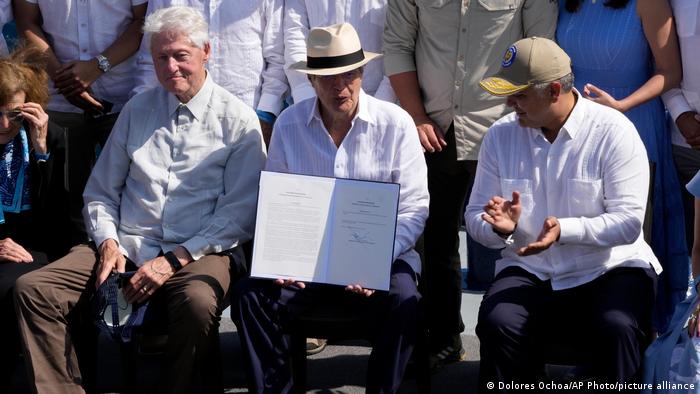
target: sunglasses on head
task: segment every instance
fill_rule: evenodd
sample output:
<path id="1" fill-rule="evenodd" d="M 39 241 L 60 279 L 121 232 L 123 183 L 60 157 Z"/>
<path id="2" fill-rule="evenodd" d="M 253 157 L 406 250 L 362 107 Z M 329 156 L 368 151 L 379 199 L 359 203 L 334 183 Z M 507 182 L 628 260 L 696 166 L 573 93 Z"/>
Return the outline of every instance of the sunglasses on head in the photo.
<path id="1" fill-rule="evenodd" d="M 20 109 L 11 109 L 13 110 L 1 111 L 0 112 L 0 117 L 5 116 L 12 122 L 14 122 L 18 123 L 22 121 L 23 117 L 22 113 Z"/>

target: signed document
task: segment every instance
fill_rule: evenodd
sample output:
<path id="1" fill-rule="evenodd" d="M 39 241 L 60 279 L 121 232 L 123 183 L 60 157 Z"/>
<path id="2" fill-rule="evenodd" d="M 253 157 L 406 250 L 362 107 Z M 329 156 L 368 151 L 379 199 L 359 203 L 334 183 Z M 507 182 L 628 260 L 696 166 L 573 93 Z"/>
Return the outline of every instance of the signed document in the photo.
<path id="1" fill-rule="evenodd" d="M 341 285 L 358 284 L 368 289 L 388 290 L 393 253 L 400 184 L 310 176 L 264 171 L 261 173 L 251 276 L 262 278 L 291 278 L 301 281 Z"/>

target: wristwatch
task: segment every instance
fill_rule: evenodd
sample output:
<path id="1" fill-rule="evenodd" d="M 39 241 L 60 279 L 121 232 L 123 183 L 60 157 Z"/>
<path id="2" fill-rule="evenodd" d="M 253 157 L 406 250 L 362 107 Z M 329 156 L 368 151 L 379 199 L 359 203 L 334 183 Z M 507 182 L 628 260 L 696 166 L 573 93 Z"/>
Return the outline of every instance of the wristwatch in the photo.
<path id="1" fill-rule="evenodd" d="M 183 268 L 179 260 L 175 254 L 171 251 L 164 253 L 164 256 L 167 261 L 171 266 L 173 268 L 174 272 L 178 272 L 178 271 Z"/>
<path id="2" fill-rule="evenodd" d="M 499 231 L 494 228 L 492 228 L 493 232 L 497 234 L 503 241 L 506 246 L 510 246 L 511 245 L 515 242 L 514 235 L 515 232 L 517 228 L 517 223 L 516 223 L 513 229 L 510 233 L 504 233 Z"/>
<path id="3" fill-rule="evenodd" d="M 98 67 L 103 73 L 107 73 L 111 68 L 112 67 L 108 59 L 103 55 L 99 54 L 95 57 L 98 63 Z"/>

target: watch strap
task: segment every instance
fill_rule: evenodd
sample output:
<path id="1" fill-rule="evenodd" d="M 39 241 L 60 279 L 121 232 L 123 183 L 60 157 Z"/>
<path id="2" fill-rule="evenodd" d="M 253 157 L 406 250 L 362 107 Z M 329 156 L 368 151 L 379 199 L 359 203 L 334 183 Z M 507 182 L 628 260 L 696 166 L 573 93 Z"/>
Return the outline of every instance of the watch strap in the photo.
<path id="1" fill-rule="evenodd" d="M 171 266 L 175 272 L 177 272 L 183 268 L 182 265 L 176 255 L 171 251 L 164 253 L 164 256 L 167 261 Z"/>

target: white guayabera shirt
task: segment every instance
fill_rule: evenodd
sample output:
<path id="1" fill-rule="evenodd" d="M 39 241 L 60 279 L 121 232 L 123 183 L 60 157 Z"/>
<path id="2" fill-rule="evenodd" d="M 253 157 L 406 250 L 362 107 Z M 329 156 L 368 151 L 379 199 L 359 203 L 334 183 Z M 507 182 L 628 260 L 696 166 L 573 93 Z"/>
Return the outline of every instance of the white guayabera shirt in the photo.
<path id="1" fill-rule="evenodd" d="M 64 63 L 74 60 L 90 60 L 105 50 L 122 34 L 133 19 L 132 6 L 143 4 L 148 0 L 24 0 L 30 3 L 38 5 L 42 16 L 42 27 L 59 62 Z M 94 81 L 90 88 L 92 95 L 96 98 L 114 103 L 113 112 L 118 112 L 128 99 L 134 83 L 133 77 L 135 70 L 135 55 L 114 67 Z M 51 97 L 48 107 L 51 111 L 82 113 L 83 110 L 74 106 L 55 90 L 51 81 Z"/>
<path id="2" fill-rule="evenodd" d="M 494 195 L 511 200 L 513 190 L 521 193 L 522 212 L 514 237 L 514 243 L 506 246 L 496 264 L 496 274 L 508 266 L 518 266 L 544 280 L 551 280 L 553 290 L 571 288 L 591 281 L 612 269 L 620 267 L 653 267 L 658 274 L 663 270 L 650 247 L 643 239 L 642 228 L 649 184 L 649 165 L 645 148 L 633 124 L 621 113 L 583 98 L 578 94 L 577 103 L 554 142 L 550 143 L 539 129 L 520 127 L 515 112 L 502 118 L 488 130 L 481 149 L 475 181 L 465 216 L 468 232 L 475 240 L 488 247 L 499 248 L 504 246 L 503 239 L 492 230 L 492 226 L 481 218 L 483 208 Z M 520 256 L 515 251 L 536 240 L 548 215 L 558 217 L 561 229 L 560 239 L 544 252 L 528 256 Z"/>
<path id="3" fill-rule="evenodd" d="M 409 264 L 417 274 L 421 271 L 420 257 L 413 247 L 422 233 L 428 213 L 429 198 L 427 186 L 427 169 L 422 149 L 411 116 L 396 105 L 374 98 L 360 91 L 358 109 L 350 130 L 338 148 L 335 144 L 320 118 L 317 99 L 308 99 L 294 105 L 284 111 L 275 124 L 265 170 L 300 174 L 399 183 L 400 189 L 396 233 L 393 260 L 400 259 Z"/>

